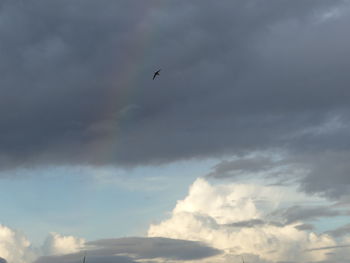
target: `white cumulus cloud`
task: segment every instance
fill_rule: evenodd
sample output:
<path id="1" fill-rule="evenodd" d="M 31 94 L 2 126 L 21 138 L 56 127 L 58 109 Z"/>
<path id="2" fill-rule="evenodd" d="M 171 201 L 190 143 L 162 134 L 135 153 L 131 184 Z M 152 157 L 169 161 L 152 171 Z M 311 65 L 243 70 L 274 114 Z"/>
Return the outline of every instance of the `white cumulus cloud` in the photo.
<path id="1" fill-rule="evenodd" d="M 57 233 L 50 233 L 42 246 L 37 247 L 33 246 L 27 237 L 21 232 L 13 229 L 7 226 L 0 224 L 0 263 L 4 261 L 8 263 L 31 263 L 41 256 L 60 255 L 78 252 L 82 248 L 85 243 L 84 239 L 71 236 L 64 236 Z"/>
<path id="2" fill-rule="evenodd" d="M 35 259 L 36 255 L 35 249 L 32 246 L 30 242 L 23 234 L 4 225 L 0 225 L 0 257 L 7 260 L 8 263 L 26 263 L 31 262 Z"/>
<path id="3" fill-rule="evenodd" d="M 77 252 L 83 248 L 85 241 L 84 239 L 75 237 L 73 236 L 64 236 L 57 233 L 52 232 L 48 237 L 45 242 L 43 248 L 45 256 L 46 255 L 59 255 L 73 253 Z"/>
<path id="4" fill-rule="evenodd" d="M 193 183 L 186 198 L 178 202 L 172 213 L 170 218 L 159 223 L 151 225 L 148 232 L 149 237 L 161 236 L 171 238 L 198 241 L 204 242 L 218 249 L 225 251 L 226 260 L 230 260 L 230 255 L 254 255 L 262 261 L 273 262 L 283 261 L 288 262 L 314 262 L 327 260 L 333 261 L 337 251 L 338 241 L 328 234 L 319 234 L 309 230 L 296 227 L 304 223 L 302 220 L 285 223 L 281 215 L 275 212 L 293 205 L 299 205 L 303 203 L 320 203 L 322 199 L 315 197 L 309 197 L 294 190 L 283 186 L 266 186 L 237 184 L 212 185 L 204 179 L 200 178 Z M 313 252 L 309 250 L 316 247 L 335 247 L 326 251 Z M 342 252 L 343 259 L 350 256 L 350 252 Z"/>

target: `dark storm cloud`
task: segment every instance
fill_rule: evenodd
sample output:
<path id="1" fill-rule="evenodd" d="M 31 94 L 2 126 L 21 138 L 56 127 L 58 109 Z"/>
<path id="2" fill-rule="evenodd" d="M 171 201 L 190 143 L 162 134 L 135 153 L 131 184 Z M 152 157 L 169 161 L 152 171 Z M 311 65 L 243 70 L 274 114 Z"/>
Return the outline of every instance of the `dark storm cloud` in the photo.
<path id="1" fill-rule="evenodd" d="M 256 0 L 214 1 L 126 1 L 59 0 L 9 1 L 0 4 L 0 123 L 0 164 L 5 168 L 14 165 L 76 163 L 133 165 L 175 161 L 180 159 L 210 157 L 226 155 L 242 155 L 258 150 L 277 149 L 312 157 L 314 153 L 333 152 L 337 155 L 350 154 L 349 106 L 350 77 L 348 73 L 350 44 L 348 29 L 350 15 L 348 2 L 329 0 L 296 1 L 278 0 L 263 2 Z M 318 192 L 337 188 L 327 185 L 326 175 L 310 174 L 303 182 L 304 190 Z M 250 165 L 252 170 L 269 168 L 271 163 L 239 163 L 240 170 Z M 344 177 L 347 167 L 342 161 L 344 171 L 340 171 L 335 181 L 347 188 L 349 183 Z M 159 68 L 163 69 L 159 78 L 152 82 L 152 73 Z M 315 175 L 323 178 L 313 184 Z"/>
<path id="2" fill-rule="evenodd" d="M 152 238 L 130 237 L 131 238 L 109 239 L 99 240 L 86 243 L 86 254 L 89 261 L 87 262 L 113 262 L 132 263 L 142 259 L 143 261 L 161 258 L 163 259 L 184 261 L 189 260 L 201 259 L 213 256 L 221 253 L 221 251 L 207 246 L 199 242 L 162 238 Z M 73 254 L 60 256 L 41 257 L 35 263 L 48 263 L 63 262 L 67 263 L 80 262 L 84 255 L 83 252 Z"/>

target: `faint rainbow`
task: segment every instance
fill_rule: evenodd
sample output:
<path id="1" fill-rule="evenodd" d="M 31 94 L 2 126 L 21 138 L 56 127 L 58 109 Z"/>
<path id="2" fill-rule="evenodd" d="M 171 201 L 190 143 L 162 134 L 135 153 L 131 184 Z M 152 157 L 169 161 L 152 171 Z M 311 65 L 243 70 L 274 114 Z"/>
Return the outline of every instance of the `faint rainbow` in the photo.
<path id="1" fill-rule="evenodd" d="M 128 60 L 124 61 L 122 65 L 117 61 L 118 67 L 122 66 L 122 70 L 116 70 L 115 75 L 112 79 L 112 87 L 109 93 L 107 94 L 105 106 L 100 117 L 102 126 L 104 119 L 115 118 L 117 123 L 118 108 L 122 105 L 127 106 L 132 105 L 136 94 L 137 82 L 142 71 L 147 54 L 152 44 L 156 39 L 156 26 L 153 17 L 151 16 L 153 12 L 162 7 L 166 1 L 162 0 L 155 0 L 151 1 L 145 0 L 139 2 L 142 7 L 143 11 L 138 19 L 137 25 L 130 34 L 130 46 L 123 52 L 127 52 Z M 116 149 L 117 145 L 119 124 L 116 124 L 116 127 L 113 127 L 113 132 L 106 135 L 102 140 L 105 142 L 98 141 L 89 146 L 89 151 L 93 151 L 93 156 L 100 160 L 111 158 Z M 149 72 L 151 81 L 153 72 Z M 108 116 L 113 113 L 117 115 L 114 116 Z"/>

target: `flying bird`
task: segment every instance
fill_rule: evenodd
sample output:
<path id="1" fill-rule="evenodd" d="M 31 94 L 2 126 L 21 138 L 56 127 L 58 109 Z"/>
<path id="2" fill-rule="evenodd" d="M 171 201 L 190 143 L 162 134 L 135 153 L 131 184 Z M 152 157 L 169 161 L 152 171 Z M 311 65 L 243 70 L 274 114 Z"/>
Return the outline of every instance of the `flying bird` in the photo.
<path id="1" fill-rule="evenodd" d="M 157 76 L 161 75 L 160 74 L 161 69 L 159 69 L 159 70 L 155 72 L 153 76 L 153 81 L 156 77 Z"/>

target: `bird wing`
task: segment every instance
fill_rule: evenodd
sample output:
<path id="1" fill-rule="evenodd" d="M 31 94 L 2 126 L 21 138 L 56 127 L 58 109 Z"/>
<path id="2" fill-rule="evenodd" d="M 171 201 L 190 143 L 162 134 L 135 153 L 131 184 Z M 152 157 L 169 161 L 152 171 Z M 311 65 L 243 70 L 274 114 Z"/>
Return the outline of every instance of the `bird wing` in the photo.
<path id="1" fill-rule="evenodd" d="M 157 75 L 161 75 L 159 74 L 161 70 L 160 68 L 159 70 L 154 73 L 153 80 L 154 80 Z"/>

